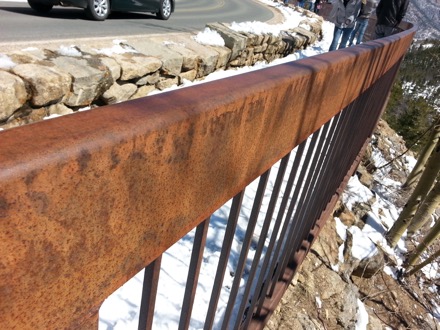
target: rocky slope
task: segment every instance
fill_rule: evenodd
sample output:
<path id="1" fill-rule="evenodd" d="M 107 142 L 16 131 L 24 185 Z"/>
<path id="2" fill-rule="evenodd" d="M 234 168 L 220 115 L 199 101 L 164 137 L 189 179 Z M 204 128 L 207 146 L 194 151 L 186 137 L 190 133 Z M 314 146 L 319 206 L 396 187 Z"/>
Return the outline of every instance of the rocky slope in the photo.
<path id="1" fill-rule="evenodd" d="M 332 265 L 338 264 L 338 248 L 343 243 L 336 232 L 335 218 L 330 218 L 321 232 L 297 275 L 291 284 L 279 307 L 267 325 L 265 330 L 287 329 L 291 330 L 308 329 L 355 329 L 361 312 L 358 307 L 357 299 L 364 303 L 369 321 L 367 328 L 372 330 L 387 329 L 440 329 L 440 321 L 431 316 L 436 311 L 433 302 L 440 306 L 440 273 L 436 281 L 437 292 L 431 292 L 427 287 L 434 284 L 421 273 L 409 278 L 397 280 L 383 272 L 384 264 L 395 265 L 393 258 L 385 253 L 381 253 L 367 260 L 360 261 L 351 257 L 349 236 L 345 243 L 344 264 L 336 271 Z M 369 148 L 357 173 L 362 183 L 373 190 L 381 183 L 374 181 L 375 164 L 371 156 L 371 149 L 377 147 L 382 151 L 386 159 L 391 160 L 390 149 L 394 149 L 398 154 L 405 151 L 404 141 L 382 120 L 377 128 Z M 370 209 L 373 199 L 366 204 L 360 203 L 353 212 L 349 211 L 341 201 L 333 213 L 348 227 L 353 226 L 363 227 L 365 216 Z M 397 160 L 390 164 L 390 175 L 395 180 L 403 182 L 407 174 L 401 162 Z M 389 198 L 397 205 L 404 203 L 406 196 L 401 192 L 391 191 Z"/>
<path id="2" fill-rule="evenodd" d="M 418 31 L 416 35 L 416 39 L 422 40 L 427 39 L 440 39 L 440 2 L 437 0 L 411 0 L 410 3 L 407 14 L 405 20 L 416 23 L 418 26 Z"/>

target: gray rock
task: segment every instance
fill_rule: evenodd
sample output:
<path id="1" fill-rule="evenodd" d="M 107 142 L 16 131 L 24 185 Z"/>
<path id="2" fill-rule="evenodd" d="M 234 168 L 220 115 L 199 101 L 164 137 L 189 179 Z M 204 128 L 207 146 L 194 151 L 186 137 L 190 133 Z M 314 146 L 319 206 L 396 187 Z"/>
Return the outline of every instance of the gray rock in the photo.
<path id="1" fill-rule="evenodd" d="M 218 61 L 219 55 L 218 51 L 200 44 L 194 40 L 191 36 L 177 36 L 176 41 L 181 44 L 184 44 L 186 48 L 199 55 L 199 64 L 197 68 L 198 69 L 197 78 L 203 77 L 215 71 L 217 67 L 217 63 Z"/>
<path id="2" fill-rule="evenodd" d="M 258 61 L 271 61 L 289 54 L 308 45 L 310 40 L 316 40 L 321 34 L 322 19 L 312 13 L 313 20 L 303 22 L 304 29 L 294 33 L 287 38 L 266 34 L 259 35 L 233 31 L 227 24 L 213 23 L 206 26 L 216 31 L 222 36 L 226 46 L 208 46 L 197 42 L 192 34 L 184 33 L 150 36 L 146 38 L 131 37 L 126 43 L 120 42 L 117 48 L 105 40 L 97 41 L 93 48 L 89 45 L 75 44 L 74 48 L 49 47 L 44 49 L 30 48 L 8 54 L 12 64 L 7 70 L 17 66 L 16 70 L 25 80 L 16 75 L 10 75 L 4 67 L 0 77 L 0 100 L 2 104 L 0 111 L 0 126 L 12 125 L 12 120 L 16 126 L 28 121 L 25 117 L 39 118 L 44 111 L 34 107 L 43 107 L 50 112 L 70 113 L 69 107 L 97 106 L 97 100 L 113 103 L 129 98 L 143 97 L 155 89 L 164 89 L 172 85 L 181 83 L 184 78 L 191 81 L 202 79 L 214 71 L 247 65 L 253 65 Z M 142 87 L 132 93 L 134 86 L 121 87 L 129 82 Z M 112 90 L 107 93 L 105 97 L 100 97 L 112 86 Z M 116 81 L 121 86 L 113 86 Z M 48 106 L 56 103 L 57 107 Z M 309 33 L 316 34 L 314 38 Z M 33 111 L 39 114 L 33 116 Z M 70 76 L 70 87 L 68 82 Z"/>
<path id="3" fill-rule="evenodd" d="M 131 41 L 130 45 L 139 52 L 143 54 L 157 58 L 162 61 L 162 65 L 161 69 L 164 74 L 177 76 L 181 72 L 183 63 L 183 56 L 178 52 L 176 52 L 162 44 L 158 43 L 157 43 L 150 40 L 146 41 Z"/>
<path id="4" fill-rule="evenodd" d="M 13 73 L 19 76 L 29 84 L 32 92 L 30 101 L 31 101 L 32 106 L 43 106 L 61 100 L 65 95 L 69 93 L 72 81 L 71 76 L 67 73 L 52 67 L 35 64 L 22 64 L 15 66 L 12 70 Z"/>
<path id="5" fill-rule="evenodd" d="M 199 55 L 195 52 L 190 49 L 186 48 L 185 44 L 181 43 L 171 42 L 163 40 L 162 42 L 164 46 L 175 52 L 180 54 L 181 55 L 183 60 L 182 63 L 182 71 L 184 72 L 192 70 L 197 69 L 200 59 Z"/>
<path id="6" fill-rule="evenodd" d="M 1 103 L 0 112 L 0 120 L 2 121 L 6 119 L 14 113 L 14 111 L 18 109 L 24 105 L 28 97 L 26 89 L 25 84 L 21 78 L 5 71 L 0 70 L 0 105 Z"/>
<path id="7" fill-rule="evenodd" d="M 189 70 L 191 71 L 183 72 L 179 75 L 180 80 L 182 81 L 184 79 L 191 81 L 194 81 L 196 78 L 197 74 L 197 70 Z"/>
<path id="8" fill-rule="evenodd" d="M 225 42 L 225 46 L 231 50 L 231 60 L 233 60 L 246 48 L 247 44 L 247 38 L 246 36 L 235 31 L 231 29 L 225 25 L 221 23 L 209 23 L 205 25 L 212 30 L 217 31 L 221 35 Z"/>
<path id="9" fill-rule="evenodd" d="M 160 75 L 158 71 L 157 71 L 153 73 L 145 76 L 136 81 L 136 85 L 140 86 L 147 85 L 155 85 L 160 79 Z"/>
<path id="10" fill-rule="evenodd" d="M 156 88 L 160 90 L 164 90 L 164 89 L 172 87 L 174 85 L 178 85 L 179 83 L 179 78 L 177 77 L 173 77 L 175 78 L 169 78 L 161 80 L 156 84 Z"/>
<path id="11" fill-rule="evenodd" d="M 155 86 L 147 85 L 146 85 L 138 88 L 136 92 L 129 98 L 131 99 L 135 99 L 146 96 L 153 91 L 156 90 Z"/>
<path id="12" fill-rule="evenodd" d="M 158 70 L 162 67 L 162 63 L 159 59 L 141 54 L 133 53 L 126 53 L 122 54 L 114 54 L 113 56 L 118 63 L 122 69 L 121 80 L 126 81 L 143 77 Z"/>
<path id="13" fill-rule="evenodd" d="M 32 63 L 36 63 L 40 61 L 44 61 L 47 59 L 47 55 L 45 50 L 34 48 L 30 48 L 23 50 L 14 52 L 7 55 L 17 64 Z"/>
<path id="14" fill-rule="evenodd" d="M 303 312 L 305 313 L 298 313 L 296 317 L 292 319 L 292 323 L 289 328 L 289 330 L 325 330 L 324 326 L 317 320 L 312 318 L 308 315 L 306 311 Z M 287 330 L 286 326 L 283 328 Z M 280 327 L 279 329 L 284 329 Z"/>
<path id="15" fill-rule="evenodd" d="M 129 84 L 119 85 L 118 83 L 114 83 L 102 96 L 101 99 L 107 104 L 112 104 L 121 102 L 130 99 L 137 89 L 137 86 L 134 84 Z"/>
<path id="16" fill-rule="evenodd" d="M 207 46 L 218 52 L 219 56 L 218 57 L 216 68 L 217 69 L 222 69 L 226 68 L 229 61 L 231 57 L 231 50 L 225 47 L 215 46 Z"/>
<path id="17" fill-rule="evenodd" d="M 61 103 L 57 103 L 59 104 L 54 104 L 48 107 L 48 114 L 51 115 L 64 115 L 73 113 L 74 111 L 63 104 Z"/>
<path id="18" fill-rule="evenodd" d="M 292 30 L 294 32 L 306 38 L 308 43 L 312 43 L 316 42 L 317 38 L 316 34 L 315 34 L 312 32 L 307 30 L 307 29 L 300 27 L 296 27 L 296 28 Z"/>
<path id="19" fill-rule="evenodd" d="M 365 258 L 361 260 L 357 268 L 354 269 L 352 275 L 364 278 L 371 278 L 381 270 L 383 269 L 385 261 L 383 252 L 379 249 L 377 249 L 378 252 L 374 255 L 370 257 Z"/>
<path id="20" fill-rule="evenodd" d="M 292 289 L 292 297 L 288 300 L 306 309 L 307 318 L 314 323 L 318 320 L 318 313 L 320 313 L 322 318 L 325 318 L 327 324 L 338 324 L 338 329 L 354 329 L 356 320 L 357 304 L 357 299 L 359 295 L 359 290 L 352 282 L 348 282 L 322 262 L 327 257 L 318 258 L 314 253 L 309 253 L 306 258 L 306 261 L 302 264 L 301 273 L 298 277 L 298 282 Z M 315 300 L 318 293 L 322 304 L 321 308 L 317 308 Z M 295 318 L 302 312 L 298 311 L 290 317 Z M 305 323 L 300 321 L 301 324 L 311 324 L 304 318 Z"/>
<path id="21" fill-rule="evenodd" d="M 47 116 L 47 110 L 45 107 L 36 109 L 33 109 L 25 105 L 14 113 L 11 117 L 8 118 L 7 123 L 2 127 L 7 129 L 24 125 L 43 120 L 43 118 Z"/>
<path id="22" fill-rule="evenodd" d="M 100 57 L 101 62 L 108 67 L 113 78 L 113 81 L 117 81 L 121 76 L 121 67 L 117 62 L 116 60 L 110 57 L 109 57 L 104 56 Z"/>
<path id="23" fill-rule="evenodd" d="M 88 59 L 73 57 L 62 56 L 60 57 L 56 57 L 50 60 L 54 63 L 62 70 L 70 74 L 73 78 L 71 92 L 64 97 L 63 102 L 69 106 L 84 106 L 89 105 L 100 96 L 106 90 L 113 84 L 113 79 L 109 69 L 99 60 L 99 58 Z"/>

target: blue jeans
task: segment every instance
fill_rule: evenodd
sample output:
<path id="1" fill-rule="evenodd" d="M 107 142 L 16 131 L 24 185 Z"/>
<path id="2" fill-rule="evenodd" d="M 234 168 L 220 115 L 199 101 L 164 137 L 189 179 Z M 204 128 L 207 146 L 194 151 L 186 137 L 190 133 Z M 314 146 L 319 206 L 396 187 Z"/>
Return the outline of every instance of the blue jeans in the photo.
<path id="1" fill-rule="evenodd" d="M 354 38 L 356 37 L 356 45 L 359 45 L 363 40 L 364 35 L 368 25 L 369 21 L 368 19 L 357 19 L 355 27 L 350 36 L 349 42 L 349 46 L 352 46 L 354 42 Z"/>
<path id="2" fill-rule="evenodd" d="M 351 33 L 353 31 L 353 27 L 349 28 L 342 28 L 338 27 L 335 25 L 334 33 L 332 42 L 329 51 L 337 50 L 335 49 L 337 48 L 340 38 L 341 40 L 340 44 L 338 48 L 339 49 L 341 49 L 346 47 Z M 342 35 L 342 40 L 341 38 Z"/>
<path id="3" fill-rule="evenodd" d="M 308 10 L 313 12 L 314 10 L 314 6 L 315 4 L 311 2 L 307 2 L 309 1 L 305 2 L 304 7 L 305 9 L 309 9 Z"/>
<path id="4" fill-rule="evenodd" d="M 304 8 L 304 4 L 305 0 L 299 0 L 298 2 L 298 6 Z"/>

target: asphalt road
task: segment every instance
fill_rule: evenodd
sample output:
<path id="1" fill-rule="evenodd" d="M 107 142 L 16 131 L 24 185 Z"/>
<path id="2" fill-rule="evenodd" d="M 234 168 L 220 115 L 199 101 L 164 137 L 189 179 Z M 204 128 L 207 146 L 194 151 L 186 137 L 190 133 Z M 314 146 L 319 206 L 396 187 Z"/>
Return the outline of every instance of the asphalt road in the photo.
<path id="1" fill-rule="evenodd" d="M 274 12 L 266 6 L 252 0 L 176 0 L 176 9 L 168 21 L 158 20 L 156 16 L 149 13 L 113 13 L 105 22 L 100 22 L 87 20 L 82 9 L 61 7 L 54 7 L 46 17 L 37 15 L 23 0 L 17 2 L 0 0 L 0 53 L 3 45 L 16 43 L 23 44 L 32 44 L 47 40 L 84 39 L 90 39 L 104 37 L 118 37 L 150 34 L 173 33 L 197 31 L 203 30 L 206 23 L 215 22 L 224 22 L 267 21 L 274 18 Z"/>

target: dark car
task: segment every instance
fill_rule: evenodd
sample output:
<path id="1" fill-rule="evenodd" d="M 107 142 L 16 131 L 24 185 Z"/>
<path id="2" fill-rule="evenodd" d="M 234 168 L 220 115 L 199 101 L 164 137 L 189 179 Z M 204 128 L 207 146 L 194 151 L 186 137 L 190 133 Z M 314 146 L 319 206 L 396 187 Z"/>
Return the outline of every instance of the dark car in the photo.
<path id="1" fill-rule="evenodd" d="M 111 11 L 122 11 L 126 12 L 130 11 L 135 12 L 148 12 L 155 13 L 157 17 L 166 21 L 174 10 L 175 4 L 175 0 L 65 0 L 28 0 L 30 7 L 41 14 L 46 14 L 55 6 L 60 5 L 60 6 L 84 8 L 87 17 L 93 20 L 103 21 L 108 17 Z"/>

